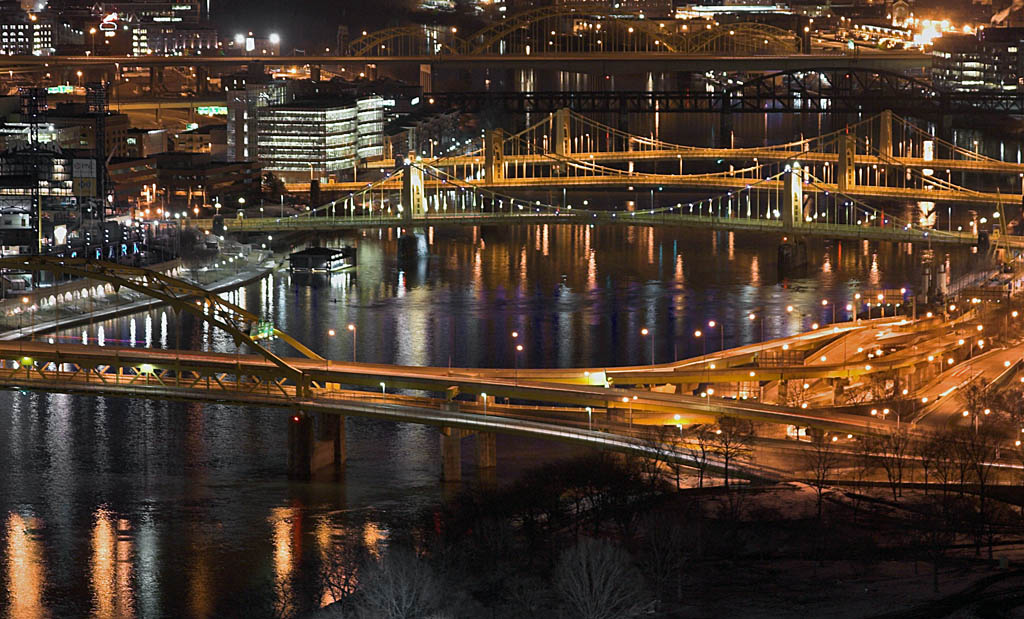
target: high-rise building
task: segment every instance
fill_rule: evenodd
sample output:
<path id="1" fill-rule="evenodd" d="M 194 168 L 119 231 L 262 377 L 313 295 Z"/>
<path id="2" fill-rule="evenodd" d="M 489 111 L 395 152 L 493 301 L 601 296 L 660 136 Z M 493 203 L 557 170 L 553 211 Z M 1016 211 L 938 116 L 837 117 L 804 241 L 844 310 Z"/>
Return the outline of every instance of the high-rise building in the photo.
<path id="1" fill-rule="evenodd" d="M 384 153 L 384 99 L 378 95 L 360 98 L 357 102 L 357 129 L 358 141 L 357 156 L 359 160 L 368 160 L 381 157 Z"/>
<path id="2" fill-rule="evenodd" d="M 261 76 L 237 76 L 229 81 L 226 86 L 227 100 L 227 161 L 246 161 L 255 160 L 257 153 L 257 137 L 259 112 L 266 107 L 285 104 L 291 101 L 289 84 L 282 80 L 272 80 Z"/>
<path id="3" fill-rule="evenodd" d="M 265 169 L 288 181 L 301 181 L 315 178 L 324 181 L 345 176 L 361 161 L 380 158 L 384 152 L 383 121 L 383 99 L 377 95 L 355 99 L 323 99 L 302 101 L 261 109 L 259 120 L 259 159 Z"/>
<path id="4" fill-rule="evenodd" d="M 315 101 L 300 101 L 261 110 L 259 121 L 259 159 L 265 169 L 286 180 L 327 179 L 355 166 L 357 147 L 357 109 L 353 102 L 319 100 Z"/>
<path id="5" fill-rule="evenodd" d="M 1024 89 L 1024 28 L 983 28 L 975 35 L 947 34 L 934 41 L 932 51 L 932 67 L 931 71 L 933 83 L 939 90 L 956 91 L 975 91 L 992 90 L 1015 91 Z"/>

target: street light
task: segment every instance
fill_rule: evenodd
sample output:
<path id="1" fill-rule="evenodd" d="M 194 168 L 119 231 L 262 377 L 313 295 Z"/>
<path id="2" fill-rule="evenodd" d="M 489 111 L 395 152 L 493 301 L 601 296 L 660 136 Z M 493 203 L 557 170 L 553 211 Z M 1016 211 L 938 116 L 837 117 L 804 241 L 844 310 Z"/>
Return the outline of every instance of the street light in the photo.
<path id="1" fill-rule="evenodd" d="M 708 328 L 711 329 L 715 328 L 716 326 L 719 328 L 720 336 L 720 350 L 724 350 L 724 325 L 719 324 L 714 320 L 710 320 L 708 323 Z"/>
<path id="2" fill-rule="evenodd" d="M 832 323 L 834 324 L 836 321 L 836 305 L 831 303 L 832 313 Z M 825 307 L 829 306 L 829 302 L 826 298 L 821 301 L 822 306 Z"/>
<path id="3" fill-rule="evenodd" d="M 650 343 L 651 355 L 651 365 L 653 366 L 655 363 L 655 351 L 654 340 L 652 336 Z M 645 327 L 641 329 L 641 335 L 645 337 L 651 333 L 648 328 Z"/>
<path id="4" fill-rule="evenodd" d="M 352 360 L 354 364 L 357 360 L 356 353 L 356 335 L 357 327 L 352 323 L 347 324 L 347 328 L 352 334 L 352 349 L 353 351 L 352 356 Z"/>
<path id="5" fill-rule="evenodd" d="M 483 399 L 483 412 L 486 417 L 487 414 L 487 393 L 482 391 L 481 396 Z"/>
<path id="6" fill-rule="evenodd" d="M 517 344 L 515 348 L 516 353 L 515 356 L 515 361 L 514 382 L 515 386 L 518 386 L 518 376 L 519 354 L 523 351 L 523 347 L 521 344 Z"/>
<path id="7" fill-rule="evenodd" d="M 592 407 L 587 406 L 589 407 L 586 407 L 586 411 L 588 416 L 588 430 L 592 432 Z"/>
<path id="8" fill-rule="evenodd" d="M 387 395 L 386 394 L 386 386 L 385 382 L 381 381 L 383 382 L 378 383 L 382 390 L 382 397 Z"/>

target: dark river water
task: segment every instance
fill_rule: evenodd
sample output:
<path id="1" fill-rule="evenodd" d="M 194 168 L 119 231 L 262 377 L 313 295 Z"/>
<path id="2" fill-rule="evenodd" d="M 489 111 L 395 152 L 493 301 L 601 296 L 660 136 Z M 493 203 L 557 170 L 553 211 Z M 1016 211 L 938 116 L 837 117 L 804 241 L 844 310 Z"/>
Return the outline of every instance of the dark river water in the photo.
<path id="1" fill-rule="evenodd" d="M 343 549 L 378 550 L 396 519 L 410 516 L 443 499 L 436 429 L 349 418 L 348 463 L 343 481 L 288 482 L 285 473 L 287 412 L 279 410 L 3 391 L 0 396 L 0 610 L 9 617 L 121 616 L 174 617 L 295 615 L 332 600 L 320 577 L 346 568 Z M 905 247 L 862 243 L 814 244 L 808 270 L 779 280 L 774 243 L 758 237 L 667 228 L 556 226 L 427 230 L 429 256 L 399 263 L 393 232 L 373 230 L 333 241 L 358 245 L 359 270 L 304 284 L 282 271 L 228 295 L 234 302 L 273 319 L 279 327 L 334 359 L 351 359 L 353 343 L 346 324 L 356 324 L 358 360 L 419 365 L 510 366 L 515 363 L 510 331 L 519 330 L 525 344 L 522 367 L 649 363 L 652 343 L 658 362 L 702 352 L 692 332 L 713 319 L 724 325 L 726 347 L 758 340 L 761 325 L 746 318 L 749 312 L 765 313 L 765 337 L 780 336 L 832 318 L 822 299 L 844 306 L 860 288 L 916 286 L 922 255 Z M 62 338 L 141 347 L 173 347 L 178 333 L 171 311 L 160 309 L 65 331 Z M 543 461 L 574 454 L 569 447 L 499 437 L 499 478 L 506 480 Z M 189 348 L 234 351 L 227 338 L 187 318 L 181 324 L 181 343 Z M 955 273 L 971 266 L 972 255 L 960 250 L 947 258 Z M 722 339 L 711 329 L 707 345 L 716 350 Z M 639 335 L 646 326 L 654 337 Z"/>

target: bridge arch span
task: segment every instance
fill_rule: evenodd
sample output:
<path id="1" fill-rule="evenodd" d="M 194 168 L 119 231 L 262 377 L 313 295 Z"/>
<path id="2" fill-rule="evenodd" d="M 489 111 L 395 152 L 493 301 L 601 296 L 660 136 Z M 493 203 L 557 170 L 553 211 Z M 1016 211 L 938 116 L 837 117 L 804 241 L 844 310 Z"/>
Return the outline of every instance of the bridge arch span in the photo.
<path id="1" fill-rule="evenodd" d="M 161 300 L 178 312 L 185 311 L 231 336 L 238 345 L 245 343 L 265 359 L 278 367 L 299 385 L 306 384 L 305 375 L 286 360 L 262 346 L 252 337 L 247 328 L 259 320 L 259 316 L 223 299 L 218 295 L 179 279 L 152 270 L 83 258 L 65 258 L 46 256 L 14 256 L 0 259 L 0 269 L 7 269 L 70 275 L 98 283 L 84 285 L 64 294 L 64 299 L 82 299 L 102 295 L 107 285 L 113 293 L 123 286 L 149 297 Z M 318 360 L 324 359 L 294 338 L 275 328 L 273 333 L 308 358 Z"/>
<path id="2" fill-rule="evenodd" d="M 789 101 L 797 94 L 809 109 L 822 105 L 824 101 L 838 99 L 853 95 L 870 95 L 878 110 L 892 109 L 907 98 L 918 99 L 924 98 L 936 100 L 942 96 L 933 86 L 922 80 L 891 71 L 868 69 L 857 67 L 823 69 L 796 69 L 761 75 L 725 91 L 726 98 L 735 102 L 744 100 L 761 101 L 776 99 L 780 101 Z"/>
<path id="3" fill-rule="evenodd" d="M 408 25 L 382 29 L 354 39 L 349 45 L 349 54 L 355 56 L 416 56 L 455 55 L 465 53 L 466 42 L 449 28 L 417 25 Z"/>

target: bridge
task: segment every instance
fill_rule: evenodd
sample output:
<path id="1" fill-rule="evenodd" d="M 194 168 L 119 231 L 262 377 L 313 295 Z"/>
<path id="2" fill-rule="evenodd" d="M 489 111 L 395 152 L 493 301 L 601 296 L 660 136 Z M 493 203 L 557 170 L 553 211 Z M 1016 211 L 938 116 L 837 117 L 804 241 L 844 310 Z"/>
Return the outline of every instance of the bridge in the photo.
<path id="1" fill-rule="evenodd" d="M 862 375 L 916 371 L 933 363 L 929 355 L 967 357 L 963 344 L 936 335 L 947 327 L 931 316 L 918 321 L 899 318 L 856 320 L 854 315 L 809 332 L 680 361 L 649 366 L 611 368 L 497 369 L 413 367 L 336 361 L 324 358 L 282 332 L 274 334 L 301 356 L 279 356 L 249 329 L 260 317 L 190 284 L 148 270 L 82 259 L 35 257 L 0 258 L 0 267 L 97 280 L 143 292 L 228 333 L 240 347 L 236 354 L 27 341 L 0 341 L 0 388 L 279 407 L 291 414 L 289 427 L 290 473 L 307 477 L 316 464 L 340 464 L 344 459 L 344 425 L 338 419 L 353 415 L 440 426 L 444 478 L 459 479 L 462 437 L 477 432 L 478 465 L 494 467 L 494 433 L 507 433 L 561 441 L 647 456 L 656 451 L 671 461 L 693 465 L 693 455 L 684 444 L 664 446 L 651 443 L 649 428 L 709 423 L 722 416 L 748 419 L 760 424 L 810 426 L 833 432 L 864 434 L 889 426 L 855 410 L 828 410 L 772 404 L 738 395 L 772 387 L 781 393 L 787 381 L 812 382 L 831 394 Z M 867 361 L 857 343 L 874 348 L 874 342 L 902 343 L 903 351 Z M 775 473 L 749 466 L 747 476 L 770 476 Z M 48 309 L 59 312 L 62 298 L 45 301 Z M 730 398 L 712 397 L 712 386 L 719 387 Z M 651 388 L 658 385 L 677 385 L 671 391 Z"/>
<path id="2" fill-rule="evenodd" d="M 670 225 L 800 236 L 904 242 L 974 244 L 990 213 L 994 224 L 1005 218 L 1004 207 L 1020 205 L 1024 164 L 994 159 L 943 140 L 887 110 L 827 134 L 777 145 L 749 148 L 707 148 L 672 144 L 654 137 L 631 134 L 563 108 L 516 133 L 486 131 L 480 144 L 461 152 L 432 157 L 410 153 L 398 167 L 383 161 L 375 166 L 382 176 L 371 182 L 328 182 L 319 189 L 343 195 L 298 216 L 227 220 L 217 232 L 263 233 L 281 230 L 316 230 L 387 226 L 414 227 L 447 223 L 475 225 L 527 223 Z M 917 203 L 937 222 L 936 205 L 968 205 L 987 209 L 965 230 L 906 220 L 872 204 Z M 637 200 L 631 211 L 588 208 L 594 190 L 646 191 L 651 202 Z M 524 192 L 558 189 L 563 198 L 555 204 L 522 196 Z M 996 191 L 980 191 L 954 182 L 954 174 L 988 182 Z M 1000 229 L 989 232 L 1004 247 L 1023 248 L 1024 239 L 1000 234 Z M 308 183 L 286 184 L 293 193 L 309 191 Z M 214 230 L 213 219 L 195 222 L 203 229 Z"/>

